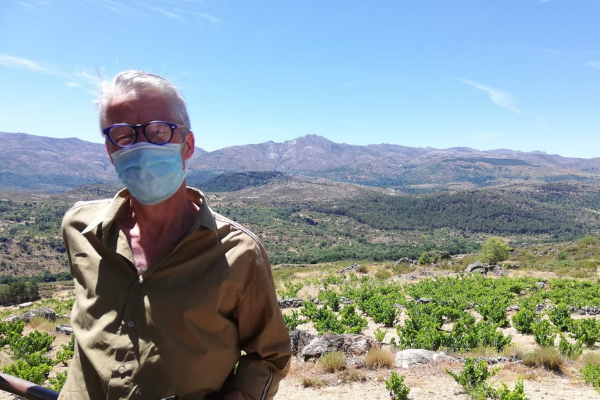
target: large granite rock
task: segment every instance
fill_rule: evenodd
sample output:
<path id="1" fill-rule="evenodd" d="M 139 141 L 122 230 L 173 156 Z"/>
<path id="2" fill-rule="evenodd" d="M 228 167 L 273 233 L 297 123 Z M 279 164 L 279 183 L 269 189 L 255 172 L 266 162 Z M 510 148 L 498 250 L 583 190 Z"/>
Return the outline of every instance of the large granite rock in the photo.
<path id="1" fill-rule="evenodd" d="M 296 354 L 300 351 L 314 339 L 316 335 L 313 335 L 308 332 L 301 330 L 295 330 L 290 333 L 291 344 L 292 354 Z"/>
<path id="2" fill-rule="evenodd" d="M 354 334 L 342 334 L 338 335 L 332 334 L 325 334 L 327 335 L 317 336 L 299 352 L 299 357 L 302 357 L 305 361 L 312 358 L 318 358 L 328 353 L 338 351 L 351 355 L 361 355 L 365 354 L 372 348 L 380 347 L 380 343 L 376 339 L 362 335 Z"/>
<path id="3" fill-rule="evenodd" d="M 53 310 L 49 308 L 42 307 L 42 308 L 33 309 L 23 314 L 16 316 L 10 316 L 4 320 L 12 323 L 18 320 L 21 320 L 27 323 L 31 321 L 34 317 L 39 316 L 43 317 L 49 320 L 54 321 L 58 318 L 58 314 Z"/>

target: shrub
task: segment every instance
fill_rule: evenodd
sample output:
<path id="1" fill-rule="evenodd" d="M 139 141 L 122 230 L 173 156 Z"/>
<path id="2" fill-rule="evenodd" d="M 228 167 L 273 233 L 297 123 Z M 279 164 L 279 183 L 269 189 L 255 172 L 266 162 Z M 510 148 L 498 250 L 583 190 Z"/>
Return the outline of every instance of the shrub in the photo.
<path id="1" fill-rule="evenodd" d="M 513 249 L 507 244 L 503 242 L 501 238 L 497 237 L 491 237 L 486 240 L 482 245 L 481 250 L 481 258 L 482 262 L 491 264 L 493 265 L 501 261 L 505 260 L 509 257 L 510 253 Z"/>
<path id="2" fill-rule="evenodd" d="M 424 265 L 432 263 L 432 260 L 430 256 L 427 252 L 423 252 L 419 258 L 418 260 L 418 264 L 420 265 Z"/>
<path id="3" fill-rule="evenodd" d="M 497 299 L 493 299 L 485 303 L 477 306 L 476 311 L 480 313 L 484 319 L 484 320 L 489 321 L 502 327 L 508 326 L 508 323 L 506 311 L 506 303 L 502 301 L 498 301 Z"/>
<path id="4" fill-rule="evenodd" d="M 345 368 L 345 358 L 344 354 L 340 351 L 332 352 L 326 354 L 319 359 L 319 363 L 325 372 L 334 372 Z"/>
<path id="5" fill-rule="evenodd" d="M 377 328 L 374 333 L 376 340 L 380 342 L 383 342 L 387 333 L 387 332 L 388 331 Z"/>
<path id="6" fill-rule="evenodd" d="M 519 332 L 526 334 L 532 334 L 532 324 L 541 320 L 532 309 L 524 308 L 519 311 L 512 317 L 513 325 Z"/>
<path id="7" fill-rule="evenodd" d="M 0 322 L 0 347 L 7 345 L 12 337 L 20 337 L 24 328 L 25 323 L 21 319 L 12 323 L 8 322 Z"/>
<path id="8" fill-rule="evenodd" d="M 582 354 L 582 347 L 583 343 L 581 341 L 577 341 L 572 344 L 567 341 L 565 337 L 561 335 L 561 339 L 559 345 L 559 353 L 563 356 L 571 359 L 575 359 Z"/>
<path id="9" fill-rule="evenodd" d="M 286 290 L 281 290 L 277 293 L 279 294 L 281 298 L 295 298 L 297 297 L 299 292 L 303 287 L 304 286 L 302 282 L 300 282 L 296 284 L 291 283 L 289 280 L 284 283 Z"/>
<path id="10" fill-rule="evenodd" d="M 539 345 L 543 347 L 548 346 L 553 346 L 556 337 L 556 333 L 550 324 L 549 320 L 543 320 L 539 322 L 535 322 L 531 324 L 532 330 L 534 337 L 535 342 Z"/>
<path id="11" fill-rule="evenodd" d="M 586 382 L 591 383 L 600 394 L 600 366 L 597 365 L 591 362 L 588 362 L 585 368 L 584 367 L 581 371 L 583 378 Z"/>
<path id="12" fill-rule="evenodd" d="M 58 372 L 55 378 L 50 378 L 49 380 L 50 384 L 49 388 L 57 392 L 60 392 L 66 382 L 67 374 L 67 372 L 64 373 Z"/>
<path id="13" fill-rule="evenodd" d="M 572 337 L 579 341 L 580 339 L 587 347 L 593 347 L 595 343 L 600 337 L 600 323 L 594 318 L 587 318 L 573 321 L 571 328 L 572 332 Z"/>
<path id="14" fill-rule="evenodd" d="M 470 396 L 484 399 L 487 397 L 492 397 L 495 393 L 494 389 L 488 385 L 487 380 L 498 372 L 500 368 L 488 370 L 486 360 L 481 360 L 477 362 L 475 358 L 467 358 L 463 370 L 458 374 L 451 371 L 446 368 L 445 371 L 456 380 L 455 381 L 465 388 Z"/>
<path id="15" fill-rule="evenodd" d="M 382 280 L 386 280 L 390 278 L 391 278 L 392 274 L 391 272 L 385 269 L 380 269 L 374 274 L 375 278 Z"/>
<path id="16" fill-rule="evenodd" d="M 381 348 L 371 348 L 365 357 L 365 361 L 368 368 L 372 369 L 379 368 L 392 367 L 395 363 L 395 356 L 389 351 L 385 350 Z"/>
<path id="17" fill-rule="evenodd" d="M 306 377 L 302 377 L 301 381 L 301 385 L 305 388 L 318 388 L 326 386 L 328 383 L 328 381 L 323 379 L 318 379 Z"/>
<path id="18" fill-rule="evenodd" d="M 564 251 L 561 251 L 557 253 L 555 258 L 557 262 L 558 261 L 564 261 L 568 259 L 568 253 Z"/>
<path id="19" fill-rule="evenodd" d="M 368 272 L 368 267 L 367 269 L 366 265 L 360 265 L 355 271 L 359 273 L 361 273 L 363 274 Z"/>
<path id="20" fill-rule="evenodd" d="M 344 307 L 341 313 L 341 322 L 345 327 L 344 332 L 350 334 L 357 334 L 361 332 L 368 326 L 368 321 L 364 318 L 360 317 L 355 311 L 355 306 L 349 305 Z"/>
<path id="21" fill-rule="evenodd" d="M 366 376 L 363 372 L 353 368 L 351 369 L 345 369 L 345 370 L 341 372 L 340 376 L 344 381 L 349 382 L 361 382 L 366 380 Z"/>
<path id="22" fill-rule="evenodd" d="M 38 352 L 46 352 L 55 339 L 55 336 L 52 336 L 47 333 L 41 333 L 38 331 L 33 331 L 27 336 L 13 336 L 10 340 L 10 350 L 15 358 L 22 358 L 26 355 Z"/>
<path id="23" fill-rule="evenodd" d="M 340 296 L 335 292 L 331 290 L 324 290 L 319 292 L 318 296 L 319 300 L 332 309 L 333 311 L 338 312 L 340 305 Z"/>
<path id="24" fill-rule="evenodd" d="M 400 264 L 396 264 L 392 266 L 392 271 L 394 275 L 399 275 L 411 273 L 412 271 L 411 267 L 406 263 L 402 263 Z"/>
<path id="25" fill-rule="evenodd" d="M 524 391 L 523 378 L 524 377 L 520 376 L 517 381 L 513 390 L 510 390 L 504 382 L 501 382 L 501 385 L 499 389 L 497 389 L 497 398 L 500 400 L 528 400 Z"/>
<path id="26" fill-rule="evenodd" d="M 568 331 L 573 321 L 571 318 L 571 310 L 569 306 L 564 303 L 560 303 L 553 307 L 548 314 L 550 321 L 556 326 L 559 331 Z"/>
<path id="27" fill-rule="evenodd" d="M 410 388 L 403 383 L 405 376 L 400 376 L 395 372 L 391 372 L 390 378 L 387 380 L 385 380 L 386 389 L 390 391 L 391 397 L 396 400 L 407 400 L 409 392 L 410 392 Z"/>
<path id="28" fill-rule="evenodd" d="M 305 321 L 298 319 L 298 314 L 294 309 L 291 314 L 291 315 L 282 314 L 286 326 L 288 330 L 288 331 L 292 331 L 296 329 L 298 325 L 299 325 Z"/>
<path id="29" fill-rule="evenodd" d="M 37 384 L 43 384 L 54 364 L 54 363 L 50 358 L 42 356 L 42 352 L 35 352 L 37 353 L 27 354 L 22 358 L 18 360 L 9 366 L 3 368 L 3 372 Z"/>
<path id="30" fill-rule="evenodd" d="M 523 357 L 523 363 L 528 366 L 543 367 L 549 370 L 556 371 L 560 371 L 563 365 L 564 361 L 556 347 L 549 346 L 545 346 L 535 350 L 533 352 L 525 354 Z"/>

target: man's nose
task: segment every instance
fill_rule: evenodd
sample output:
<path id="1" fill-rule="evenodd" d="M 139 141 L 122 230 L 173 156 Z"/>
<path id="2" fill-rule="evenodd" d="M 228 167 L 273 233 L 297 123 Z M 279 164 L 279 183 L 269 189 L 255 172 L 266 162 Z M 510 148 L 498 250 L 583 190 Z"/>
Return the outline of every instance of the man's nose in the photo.
<path id="1" fill-rule="evenodd" d="M 146 137 L 144 130 L 145 130 L 145 127 L 137 126 L 133 128 L 136 130 L 137 134 L 137 138 L 136 143 L 141 142 L 149 142 L 147 138 Z"/>

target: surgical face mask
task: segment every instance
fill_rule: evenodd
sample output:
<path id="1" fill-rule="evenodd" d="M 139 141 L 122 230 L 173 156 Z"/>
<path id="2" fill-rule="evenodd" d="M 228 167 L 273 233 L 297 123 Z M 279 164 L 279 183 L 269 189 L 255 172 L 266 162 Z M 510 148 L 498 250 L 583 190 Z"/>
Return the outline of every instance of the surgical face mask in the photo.
<path id="1" fill-rule="evenodd" d="M 153 205 L 161 202 L 172 196 L 180 187 L 184 179 L 185 175 L 182 165 L 182 160 L 180 152 L 183 144 L 171 143 L 163 145 L 157 145 L 145 142 L 139 142 L 111 154 L 118 177 L 136 200 L 145 205 Z"/>

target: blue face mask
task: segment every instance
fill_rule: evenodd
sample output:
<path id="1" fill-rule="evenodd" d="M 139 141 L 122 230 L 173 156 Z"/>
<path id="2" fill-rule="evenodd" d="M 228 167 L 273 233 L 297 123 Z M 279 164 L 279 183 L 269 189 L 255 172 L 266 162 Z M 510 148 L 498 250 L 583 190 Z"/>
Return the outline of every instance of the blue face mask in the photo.
<path id="1" fill-rule="evenodd" d="M 117 151 L 112 154 L 115 168 L 119 178 L 135 199 L 144 205 L 153 205 L 161 202 L 172 196 L 180 187 L 184 179 L 185 175 L 182 165 L 182 160 L 180 152 L 183 144 L 169 143 L 162 145 L 157 145 L 145 142 L 138 142 L 126 148 Z"/>

